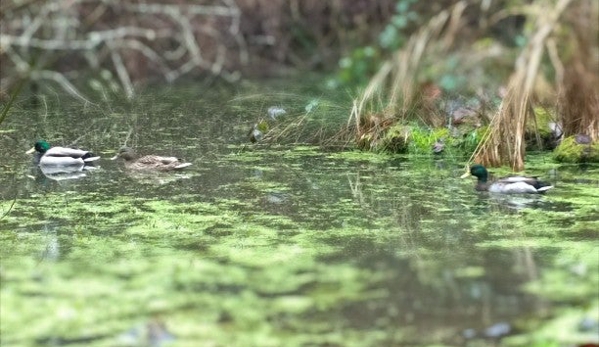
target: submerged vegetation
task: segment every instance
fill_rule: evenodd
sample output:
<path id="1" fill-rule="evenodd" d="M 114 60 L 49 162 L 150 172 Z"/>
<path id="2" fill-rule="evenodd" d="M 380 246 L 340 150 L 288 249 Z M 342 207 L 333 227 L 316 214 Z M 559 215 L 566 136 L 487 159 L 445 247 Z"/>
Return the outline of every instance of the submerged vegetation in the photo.
<path id="1" fill-rule="evenodd" d="M 104 173 L 71 186 L 67 191 L 40 191 L 45 185 L 29 184 L 30 194 L 21 197 L 0 228 L 2 260 L 2 345 L 7 346 L 65 343 L 76 346 L 128 345 L 135 327 L 161 323 L 168 335 L 168 346 L 187 346 L 208 341 L 227 346 L 301 346 L 307 343 L 336 344 L 342 346 L 400 345 L 409 340 L 420 345 L 458 346 L 462 340 L 483 344 L 491 338 L 481 333 L 504 321 L 509 331 L 500 334 L 507 346 L 529 346 L 536 341 L 552 341 L 566 345 L 575 341 L 589 341 L 588 332 L 577 332 L 580 321 L 598 319 L 590 309 L 599 303 L 590 301 L 596 288 L 597 244 L 588 242 L 599 229 L 599 211 L 590 198 L 597 195 L 598 170 L 585 174 L 596 183 L 581 185 L 564 180 L 557 195 L 523 201 L 528 208 L 517 214 L 517 202 L 474 197 L 470 183 L 457 180 L 455 169 L 437 168 L 433 161 L 392 164 L 390 156 L 352 153 L 323 153 L 310 148 L 281 148 L 238 153 L 234 150 L 204 161 L 204 169 L 177 183 L 147 187 L 144 182 L 126 179 L 105 163 Z M 553 313 L 570 320 L 558 330 L 570 335 L 551 334 L 552 320 L 531 319 L 531 313 L 543 318 L 550 305 Z M 589 311 L 571 311 L 572 303 L 590 304 Z M 580 174 L 573 168 L 564 168 L 564 178 Z M 462 335 L 471 330 L 478 332 L 475 336 Z M 491 316 L 481 321 L 478 315 Z"/>
<path id="2" fill-rule="evenodd" d="M 128 113 L 104 115 L 98 110 L 67 109 L 64 104 L 50 104 L 45 132 L 70 138 L 78 133 L 67 125 L 94 114 L 97 127 L 109 130 L 82 138 L 80 144 L 108 158 L 128 135 L 131 144 L 154 153 L 175 154 L 194 163 L 182 175 L 137 177 L 110 160 L 100 161 L 98 169 L 79 179 L 56 181 L 32 169 L 22 151 L 32 146 L 28 137 L 9 147 L 9 137 L 0 138 L 12 165 L 0 173 L 0 210 L 4 215 L 0 225 L 2 346 L 69 344 L 73 346 L 191 346 L 208 342 L 224 346 L 302 346 L 308 344 L 351 346 L 396 345 L 441 346 L 482 345 L 500 338 L 502 346 L 565 345 L 592 340 L 596 323 L 597 249 L 599 168 L 557 165 L 547 156 L 529 156 L 529 175 L 548 176 L 557 187 L 544 197 L 500 197 L 475 194 L 471 181 L 458 179 L 464 158 L 457 155 L 432 156 L 429 138 L 447 136 L 446 132 L 413 131 L 407 155 L 353 151 L 324 151 L 317 146 L 258 143 L 252 146 L 238 129 L 256 116 L 252 113 L 239 118 L 237 111 L 254 109 L 255 100 L 239 98 L 232 102 L 194 100 L 181 109 L 181 100 L 150 97 L 141 103 L 132 135 L 120 125 L 130 122 Z M 23 116 L 27 111 L 18 107 L 6 125 L 17 133 L 40 120 Z M 214 118 L 189 126 L 186 116 L 208 113 Z M 274 124 L 295 113 L 290 107 Z M 262 107 L 257 117 L 268 117 L 268 107 Z M 185 90 L 176 94 L 185 99 Z M 289 105 L 290 100 L 274 103 Z"/>

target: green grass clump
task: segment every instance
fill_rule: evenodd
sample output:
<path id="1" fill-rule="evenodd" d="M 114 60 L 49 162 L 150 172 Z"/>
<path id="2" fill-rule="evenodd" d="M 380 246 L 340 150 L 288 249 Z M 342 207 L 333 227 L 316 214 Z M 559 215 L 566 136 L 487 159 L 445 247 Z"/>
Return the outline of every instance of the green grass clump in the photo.
<path id="1" fill-rule="evenodd" d="M 571 136 L 564 139 L 556 149 L 554 150 L 553 157 L 557 162 L 570 163 L 593 162 L 599 162 L 599 143 L 583 144 L 578 144 L 576 141 L 575 136 Z"/>
<path id="2" fill-rule="evenodd" d="M 389 152 L 396 153 L 408 153 L 411 133 L 412 131 L 409 126 L 402 124 L 397 123 L 391 127 L 386 131 L 384 136 L 382 140 L 382 149 Z"/>

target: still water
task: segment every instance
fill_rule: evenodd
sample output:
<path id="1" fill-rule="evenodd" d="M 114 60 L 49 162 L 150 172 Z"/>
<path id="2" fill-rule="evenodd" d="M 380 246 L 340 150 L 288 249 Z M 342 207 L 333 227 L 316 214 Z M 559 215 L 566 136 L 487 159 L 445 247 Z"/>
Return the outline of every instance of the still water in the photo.
<path id="1" fill-rule="evenodd" d="M 599 166 L 560 166 L 541 154 L 528 157 L 527 174 L 546 177 L 556 187 L 544 196 L 499 197 L 473 191 L 474 181 L 460 179 L 467 158 L 425 156 L 420 158 L 322 149 L 297 142 L 309 137 L 310 123 L 343 125 L 351 103 L 326 101 L 320 96 L 252 90 L 199 92 L 192 89 L 171 89 L 155 93 L 147 92 L 133 102 L 87 104 L 75 103 L 60 95 L 46 95 L 36 108 L 23 101 L 0 129 L 0 270 L 1 290 L 0 325 L 2 346 L 421 346 L 566 346 L 599 340 L 598 294 L 599 276 Z M 95 169 L 65 180 L 44 176 L 24 153 L 40 137 L 55 145 L 75 145 L 103 156 Z M 179 173 L 150 175 L 128 172 L 120 162 L 107 160 L 126 142 L 143 154 L 174 155 L 194 164 Z M 252 124 L 268 116 L 267 109 L 274 105 L 288 111 L 277 122 L 291 128 L 279 142 L 250 144 L 246 135 Z"/>

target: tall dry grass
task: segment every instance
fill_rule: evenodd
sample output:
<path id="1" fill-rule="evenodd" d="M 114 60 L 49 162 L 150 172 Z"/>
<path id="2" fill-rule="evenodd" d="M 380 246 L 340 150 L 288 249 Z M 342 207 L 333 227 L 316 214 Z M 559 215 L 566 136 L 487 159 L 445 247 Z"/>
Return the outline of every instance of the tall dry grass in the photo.
<path id="1" fill-rule="evenodd" d="M 509 79 L 507 93 L 500 106 L 498 113 L 493 117 L 487 134 L 473 155 L 475 161 L 486 166 L 498 166 L 507 164 L 515 171 L 520 171 L 524 169 L 525 144 L 524 135 L 527 120 L 533 115 L 532 109 L 534 87 L 547 44 L 556 27 L 560 22 L 560 17 L 573 0 L 559 0 L 553 7 L 549 7 L 549 2 L 539 1 L 536 4 L 535 18 L 536 22 L 534 31 L 530 36 L 529 42 L 516 60 L 515 69 Z"/>
<path id="2" fill-rule="evenodd" d="M 431 18 L 427 24 L 410 37 L 406 46 L 393 54 L 392 58 L 384 62 L 378 71 L 369 82 L 364 91 L 354 101 L 348 122 L 348 126 L 353 127 L 358 139 L 363 136 L 374 128 L 381 130 L 376 132 L 382 134 L 384 129 L 379 129 L 382 124 L 392 124 L 399 121 L 403 121 L 413 114 L 418 105 L 419 99 L 418 77 L 425 54 L 431 54 L 442 55 L 446 53 L 455 40 L 461 26 L 463 14 L 467 6 L 467 1 L 459 1 L 454 5 Z"/>
<path id="3" fill-rule="evenodd" d="M 577 1 L 565 18 L 572 28 L 566 39 L 572 46 L 572 54 L 565 64 L 559 96 L 559 107 L 564 136 L 569 136 L 577 134 L 584 134 L 590 136 L 593 141 L 599 141 L 599 1 Z"/>

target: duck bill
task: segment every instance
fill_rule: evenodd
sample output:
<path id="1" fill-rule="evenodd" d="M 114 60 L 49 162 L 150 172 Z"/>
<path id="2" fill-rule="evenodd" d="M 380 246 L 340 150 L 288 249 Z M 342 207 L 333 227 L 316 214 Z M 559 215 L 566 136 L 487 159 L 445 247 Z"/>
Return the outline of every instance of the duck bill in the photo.
<path id="1" fill-rule="evenodd" d="M 32 146 L 32 148 L 24 153 L 29 154 L 31 154 L 35 152 L 36 151 L 34 146 L 33 148 Z"/>
<path id="2" fill-rule="evenodd" d="M 467 172 L 465 173 L 459 177 L 463 179 L 469 177 L 471 175 L 470 172 Z"/>
<path id="3" fill-rule="evenodd" d="M 109 159 L 111 160 L 115 160 L 119 158 L 118 154 L 113 157 Z"/>

